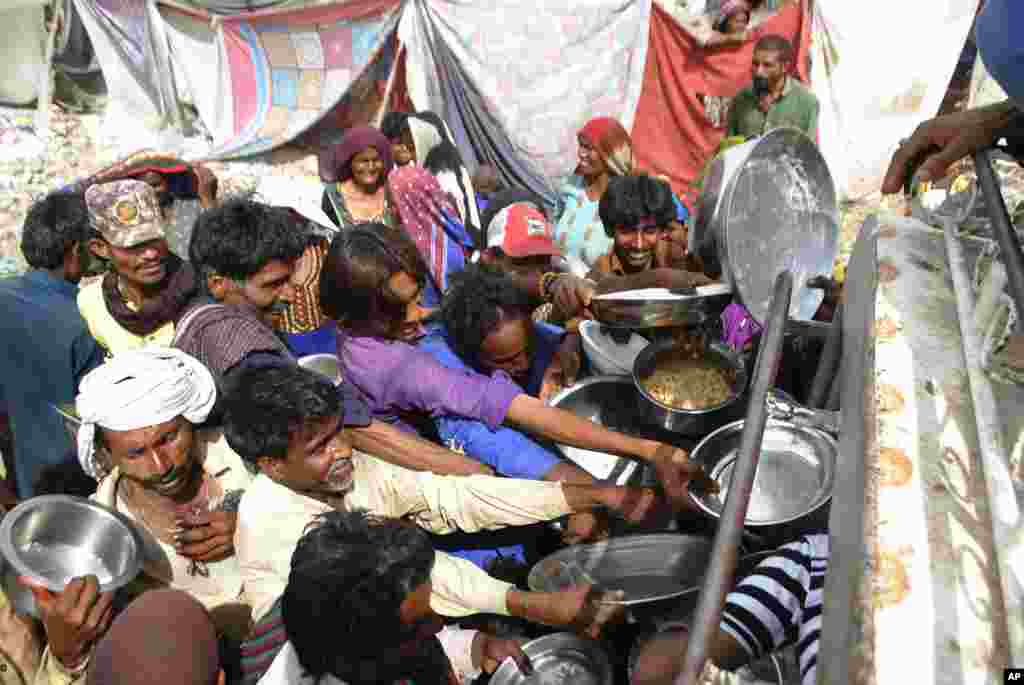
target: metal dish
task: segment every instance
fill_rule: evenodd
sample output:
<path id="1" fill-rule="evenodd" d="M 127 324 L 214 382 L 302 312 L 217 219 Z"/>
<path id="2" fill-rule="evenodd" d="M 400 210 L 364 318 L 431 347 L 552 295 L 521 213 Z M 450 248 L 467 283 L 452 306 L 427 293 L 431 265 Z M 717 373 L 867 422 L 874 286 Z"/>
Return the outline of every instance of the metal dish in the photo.
<path id="1" fill-rule="evenodd" d="M 24 576 L 54 592 L 61 592 L 72 578 L 90 574 L 97 575 L 101 591 L 108 592 L 122 587 L 135 578 L 141 568 L 143 543 L 132 524 L 121 515 L 95 502 L 83 498 L 60 495 L 47 495 L 26 500 L 7 513 L 0 524 L 0 551 L 5 561 L 4 581 L 11 577 Z"/>
<path id="2" fill-rule="evenodd" d="M 744 395 L 748 380 L 746 368 L 739 356 L 724 343 L 714 342 L 707 345 L 708 357 L 722 366 L 735 372 L 734 395 L 721 405 L 701 410 L 689 410 L 679 409 L 662 404 L 649 395 L 641 383 L 654 372 L 660 360 L 671 353 L 676 346 L 673 340 L 665 339 L 652 343 L 639 354 L 634 365 L 632 380 L 645 408 L 648 422 L 670 431 L 692 436 L 702 436 L 737 418 L 745 407 L 740 400 Z"/>
<path id="3" fill-rule="evenodd" d="M 597 321 L 610 327 L 631 329 L 699 325 L 719 315 L 734 297 L 731 286 L 720 284 L 712 284 L 683 291 L 674 291 L 663 288 L 623 291 L 594 296 L 591 301 L 591 308 Z"/>
<path id="4" fill-rule="evenodd" d="M 612 335 L 610 329 L 592 320 L 580 322 L 579 331 L 584 351 L 595 372 L 601 375 L 627 375 L 631 373 L 636 356 L 649 344 L 648 340 L 634 333 L 618 331 L 625 335 L 626 340 L 620 344 Z"/>
<path id="5" fill-rule="evenodd" d="M 530 676 L 524 676 L 510 659 L 496 669 L 490 681 L 491 685 L 613 685 L 613 671 L 607 656 L 597 641 L 583 639 L 568 633 L 554 633 L 529 642 L 522 649 L 532 664 L 533 672 Z"/>
<path id="6" fill-rule="evenodd" d="M 298 365 L 313 371 L 323 376 L 336 385 L 341 382 L 341 368 L 339 359 L 336 355 L 321 353 L 302 357 L 297 360 Z"/>
<path id="7" fill-rule="evenodd" d="M 629 433 L 643 420 L 640 400 L 630 376 L 594 376 L 583 380 L 555 395 L 549 402 L 551 406 L 564 409 L 615 431 Z M 557 448 L 565 457 L 598 479 L 620 484 L 626 483 L 639 466 L 636 461 L 614 455 L 558 444 Z"/>
<path id="8" fill-rule="evenodd" d="M 690 235 L 690 251 L 706 254 L 713 245 L 721 264 L 723 280 L 731 286 L 755 319 L 763 325 L 770 309 L 774 280 L 781 271 L 789 269 L 794 275 L 794 288 L 789 316 L 795 319 L 810 320 L 823 300 L 824 291 L 806 287 L 807 280 L 815 276 L 831 274 L 838 247 L 839 220 L 836 190 L 826 163 L 816 144 L 801 132 L 791 128 L 778 128 L 750 142 L 727 149 L 713 161 L 705 180 L 696 224 Z"/>
<path id="9" fill-rule="evenodd" d="M 764 433 L 758 467 L 751 494 L 745 525 L 749 527 L 766 527 L 788 524 L 813 514 L 829 502 L 833 490 L 837 452 L 837 442 L 828 434 L 815 428 L 769 419 Z M 711 477 L 719 483 L 720 493 L 711 494 L 690 492 L 689 496 L 702 511 L 716 519 L 720 517 L 728 490 L 745 422 L 741 420 L 722 427 L 706 437 L 691 453 L 690 458 L 703 465 Z"/>

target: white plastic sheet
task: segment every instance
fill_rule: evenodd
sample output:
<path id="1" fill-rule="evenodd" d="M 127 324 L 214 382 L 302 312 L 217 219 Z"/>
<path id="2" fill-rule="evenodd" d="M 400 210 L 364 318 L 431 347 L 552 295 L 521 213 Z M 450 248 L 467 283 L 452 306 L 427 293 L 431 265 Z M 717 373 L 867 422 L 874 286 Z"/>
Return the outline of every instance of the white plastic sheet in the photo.
<path id="1" fill-rule="evenodd" d="M 877 191 L 889 160 L 900 139 L 912 133 L 917 124 L 937 114 L 976 12 L 979 0 L 859 0 L 816 0 L 812 76 L 813 89 L 821 104 L 819 123 L 821 148 L 842 195 L 856 197 Z"/>

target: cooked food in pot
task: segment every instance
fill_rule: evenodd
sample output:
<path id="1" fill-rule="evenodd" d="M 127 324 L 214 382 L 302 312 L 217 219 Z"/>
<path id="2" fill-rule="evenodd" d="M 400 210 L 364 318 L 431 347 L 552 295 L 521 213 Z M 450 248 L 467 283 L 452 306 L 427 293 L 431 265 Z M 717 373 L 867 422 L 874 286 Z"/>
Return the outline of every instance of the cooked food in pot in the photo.
<path id="1" fill-rule="evenodd" d="M 657 402 L 675 409 L 698 411 L 711 408 L 723 404 L 734 395 L 735 370 L 725 368 L 709 355 L 703 338 L 698 335 L 677 333 L 674 337 L 676 348 L 659 356 L 656 367 L 651 375 L 641 381 L 644 390 Z"/>

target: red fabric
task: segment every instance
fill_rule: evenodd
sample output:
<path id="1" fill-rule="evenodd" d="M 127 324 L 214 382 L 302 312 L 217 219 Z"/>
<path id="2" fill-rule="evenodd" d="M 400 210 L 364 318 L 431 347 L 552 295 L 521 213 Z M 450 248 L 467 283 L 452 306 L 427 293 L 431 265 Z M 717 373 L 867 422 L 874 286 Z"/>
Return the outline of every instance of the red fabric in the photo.
<path id="1" fill-rule="evenodd" d="M 796 77 L 808 84 L 807 59 L 811 36 L 811 13 L 803 0 L 782 9 L 754 29 L 754 36 L 742 45 L 710 48 L 702 48 L 693 36 L 655 3 L 652 9 L 648 52 L 642 89 L 631 136 L 638 165 L 649 173 L 667 176 L 675 192 L 693 211 L 695 196 L 692 185 L 698 178 L 705 164 L 723 139 L 725 127 L 716 128 L 705 112 L 702 95 L 731 97 L 750 84 L 753 47 L 759 37 L 771 34 L 782 35 L 794 45 Z"/>

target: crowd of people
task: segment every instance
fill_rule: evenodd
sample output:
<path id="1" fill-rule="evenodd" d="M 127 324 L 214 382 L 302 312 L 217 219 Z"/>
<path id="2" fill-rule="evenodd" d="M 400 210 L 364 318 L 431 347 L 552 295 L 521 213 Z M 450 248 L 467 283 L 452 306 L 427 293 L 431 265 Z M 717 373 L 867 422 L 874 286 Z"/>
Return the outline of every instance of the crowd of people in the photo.
<path id="1" fill-rule="evenodd" d="M 62 592 L 31 586 L 39 621 L 15 615 L 0 592 L 0 684 L 257 683 L 465 683 L 509 658 L 529 672 L 521 640 L 493 627 L 538 623 L 596 637 L 617 614 L 610 592 L 585 583 L 557 593 L 525 590 L 521 578 L 548 521 L 563 520 L 561 544 L 574 544 L 607 536 L 611 517 L 639 524 L 666 513 L 693 516 L 686 489 L 717 487 L 683 449 L 610 430 L 545 402 L 558 389 L 572 384 L 585 367 L 577 328 L 595 294 L 647 287 L 691 287 L 715 280 L 686 243 L 687 210 L 666 182 L 637 168 L 627 131 L 613 118 L 592 119 L 578 131 L 579 161 L 551 221 L 543 200 L 520 188 L 501 188 L 491 167 L 471 175 L 443 120 L 432 112 L 391 113 L 375 128 L 358 126 L 320 154 L 324 209 L 336 226 L 317 227 L 293 210 L 242 197 L 218 199 L 216 178 L 199 165 L 140 159 L 38 200 L 26 217 L 21 248 L 32 270 L 0 284 L 1 382 L 14 434 L 2 502 L 5 508 L 40 494 L 84 494 L 125 516 L 144 541 L 142 573 L 114 599 L 93 575 L 72 579 Z M 829 536 L 818 530 L 781 547 L 730 593 L 709 657 L 729 669 L 791 643 L 797 646 L 803 683 L 814 683 Z M 751 87 L 741 93 L 729 118 L 730 134 L 751 138 L 783 125 L 816 135 L 816 101 L 790 74 L 793 50 L 782 38 L 766 35 L 754 50 Z M 910 152 L 938 146 L 923 168 L 937 176 L 953 158 L 1002 135 L 1020 116 L 1012 104 L 969 121 L 936 121 L 919 129 L 893 162 L 906 165 Z M 651 464 L 658 487 L 610 486 L 554 452 L 552 442 L 616 454 Z M 686 632 L 660 635 L 641 651 L 634 682 L 669 683 L 680 667 Z M 328 379 L 297 362 L 315 352 L 337 355 L 341 379 Z M 743 31 L 745 2 L 723 3 L 724 32 Z M 191 214 L 186 246 L 169 244 L 174 223 Z M 107 271 L 86 286 L 77 286 L 99 258 Z M 738 302 L 727 319 L 738 327 L 750 320 Z M 199 204 L 192 214 L 172 211 L 181 198 Z M 67 415 L 75 416 L 74 444 L 68 439 Z M 505 622 L 473 622 L 477 615 L 505 617 Z"/>

